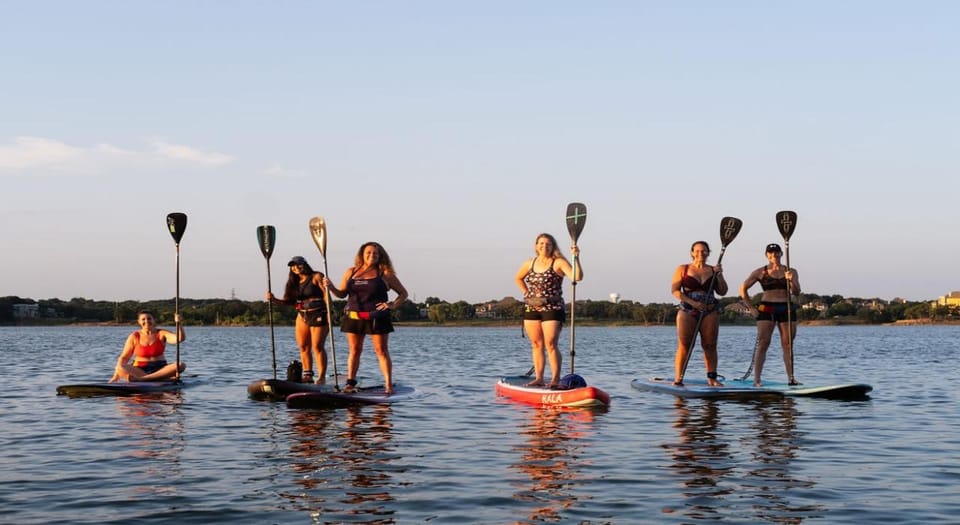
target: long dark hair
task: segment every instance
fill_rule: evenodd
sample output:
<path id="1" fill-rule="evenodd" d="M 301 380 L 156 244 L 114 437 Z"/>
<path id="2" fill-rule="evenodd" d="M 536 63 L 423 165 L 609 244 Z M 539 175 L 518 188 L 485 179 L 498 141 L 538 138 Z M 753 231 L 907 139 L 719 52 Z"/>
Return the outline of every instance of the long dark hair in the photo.
<path id="1" fill-rule="evenodd" d="M 283 299 L 283 303 L 288 304 L 293 304 L 299 299 L 300 281 L 299 275 L 294 273 L 291 266 L 285 286 Z M 301 274 L 308 276 L 310 280 L 316 272 L 312 268 L 305 260 Z"/>

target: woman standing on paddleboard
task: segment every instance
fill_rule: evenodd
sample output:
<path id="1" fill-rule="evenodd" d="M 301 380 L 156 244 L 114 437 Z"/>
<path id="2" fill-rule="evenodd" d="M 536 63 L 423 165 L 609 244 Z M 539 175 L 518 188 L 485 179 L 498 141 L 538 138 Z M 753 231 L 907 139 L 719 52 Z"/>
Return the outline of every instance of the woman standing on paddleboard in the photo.
<path id="1" fill-rule="evenodd" d="M 792 354 L 792 342 L 796 334 L 796 302 L 788 303 L 788 292 L 795 296 L 800 295 L 800 285 L 797 270 L 785 267 L 781 262 L 782 252 L 781 247 L 774 242 L 766 246 L 765 252 L 768 264 L 753 271 L 742 284 L 740 288 L 741 301 L 757 319 L 757 340 L 754 359 L 754 386 L 762 386 L 761 378 L 767 350 L 771 342 L 774 325 L 778 326 L 789 385 L 798 385 L 794 374 Z M 751 303 L 748 291 L 757 282 L 763 290 L 760 304 L 757 308 Z M 790 311 L 788 317 L 788 304 Z"/>
<path id="2" fill-rule="evenodd" d="M 316 359 L 318 372 L 316 383 L 324 383 L 327 366 L 327 355 L 325 349 L 325 340 L 329 332 L 323 286 L 324 273 L 313 270 L 303 257 L 295 256 L 288 262 L 289 272 L 283 299 L 278 299 L 268 291 L 266 295 L 267 300 L 275 304 L 293 305 L 297 311 L 295 326 L 295 336 L 302 363 L 302 383 L 314 383 L 313 359 Z"/>
<path id="3" fill-rule="evenodd" d="M 185 340 L 181 314 L 175 314 L 175 320 L 177 327 L 177 333 L 157 328 L 154 316 L 150 311 L 140 311 L 138 315 L 138 322 L 140 329 L 129 335 L 116 365 L 114 374 L 108 382 L 127 381 L 151 381 L 168 379 L 177 376 L 177 364 L 167 364 L 164 354 L 165 344 L 176 344 Z M 187 366 L 181 360 L 179 372 L 183 372 Z M 134 359 L 132 365 L 128 363 L 131 357 Z"/>
<path id="4" fill-rule="evenodd" d="M 686 366 L 689 360 L 688 355 L 692 350 L 698 334 L 704 354 L 708 386 L 723 386 L 717 375 L 718 360 L 717 347 L 719 324 L 718 300 L 714 294 L 725 295 L 729 288 L 723 276 L 721 264 L 711 266 L 705 263 L 710 253 L 709 245 L 703 240 L 692 243 L 691 250 L 692 263 L 679 265 L 672 278 L 671 293 L 682 303 L 676 318 L 678 346 L 675 356 L 675 376 L 674 385 L 681 386 Z"/>
<path id="5" fill-rule="evenodd" d="M 582 280 L 583 274 L 579 261 L 579 257 L 575 257 L 577 267 L 575 273 L 573 267 L 558 248 L 554 236 L 542 232 L 536 239 L 534 245 L 536 256 L 523 262 L 516 276 L 516 282 L 524 297 L 524 329 L 530 339 L 535 377 L 527 386 L 544 386 L 545 356 L 550 365 L 552 377 L 549 386 L 554 387 L 559 385 L 561 369 L 561 356 L 557 345 L 565 315 L 562 285 L 564 276 L 577 281 Z M 575 244 L 570 248 L 574 256 L 579 255 L 579 248 Z"/>
<path id="6" fill-rule="evenodd" d="M 347 297 L 347 305 L 345 314 L 341 321 L 341 329 L 346 335 L 349 347 L 347 384 L 344 390 L 348 392 L 356 390 L 356 380 L 365 336 L 370 335 L 384 381 L 385 394 L 393 394 L 392 365 L 388 347 L 388 335 L 394 331 L 391 318 L 391 311 L 400 307 L 407 299 L 408 293 L 397 277 L 388 254 L 381 245 L 375 242 L 367 242 L 360 247 L 355 257 L 354 266 L 345 271 L 339 290 L 328 281 L 324 281 L 332 294 L 340 298 Z M 394 290 L 398 295 L 393 302 L 388 300 L 388 290 Z"/>

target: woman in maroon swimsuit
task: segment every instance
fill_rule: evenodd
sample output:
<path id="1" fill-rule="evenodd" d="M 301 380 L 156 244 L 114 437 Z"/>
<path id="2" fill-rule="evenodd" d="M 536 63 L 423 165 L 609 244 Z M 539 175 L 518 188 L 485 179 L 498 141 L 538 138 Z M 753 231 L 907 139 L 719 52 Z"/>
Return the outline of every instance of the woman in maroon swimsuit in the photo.
<path id="1" fill-rule="evenodd" d="M 674 274 L 671 286 L 671 292 L 682 304 L 676 318 L 678 345 L 675 357 L 675 385 L 682 386 L 685 365 L 689 362 L 690 343 L 695 335 L 699 335 L 707 373 L 707 383 L 711 386 L 723 386 L 717 375 L 718 358 L 717 349 L 719 322 L 718 300 L 714 294 L 725 295 L 729 288 L 723 276 L 721 265 L 709 266 L 706 262 L 710 252 L 709 245 L 703 241 L 696 241 L 691 247 L 692 263 L 679 265 Z M 699 325 L 699 334 L 695 332 Z"/>
<path id="2" fill-rule="evenodd" d="M 110 382 L 122 381 L 145 381 L 164 380 L 177 376 L 177 367 L 176 363 L 168 364 L 164 356 L 165 345 L 185 341 L 181 314 L 176 314 L 175 320 L 177 327 L 176 334 L 165 329 L 156 328 L 154 315 L 147 311 L 141 311 L 138 315 L 139 330 L 132 333 L 127 339 L 116 365 L 115 370 Z M 183 372 L 187 366 L 181 361 L 179 372 Z M 135 358 L 132 364 L 127 363 L 131 357 Z"/>

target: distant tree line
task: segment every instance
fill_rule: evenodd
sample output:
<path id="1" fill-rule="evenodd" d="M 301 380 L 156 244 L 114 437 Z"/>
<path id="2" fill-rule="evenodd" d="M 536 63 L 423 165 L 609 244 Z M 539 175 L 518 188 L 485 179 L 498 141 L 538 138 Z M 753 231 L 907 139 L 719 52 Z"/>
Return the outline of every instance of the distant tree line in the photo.
<path id="1" fill-rule="evenodd" d="M 13 296 L 0 297 L 0 324 L 61 324 L 82 322 L 134 324 L 139 310 L 149 310 L 156 315 L 160 324 L 172 325 L 175 305 L 174 299 L 143 301 L 96 301 L 83 298 L 35 300 Z M 957 306 L 935 306 L 933 302 L 888 301 L 877 299 L 845 298 L 839 295 L 802 294 L 796 302 L 805 307 L 798 310 L 797 318 L 801 321 L 841 318 L 869 324 L 877 324 L 909 319 L 939 321 L 960 319 Z M 450 302 L 429 296 L 423 303 L 408 300 L 392 313 L 397 322 L 426 322 L 438 325 L 454 323 L 492 323 L 521 322 L 524 304 L 513 297 L 473 304 L 464 301 Z M 234 299 L 198 299 L 180 298 L 179 307 L 187 325 L 236 326 L 261 326 L 270 324 L 268 304 L 264 301 L 245 301 Z M 578 321 L 619 324 L 662 325 L 673 324 L 678 311 L 676 303 L 640 303 L 627 300 L 617 302 L 581 300 L 577 302 L 576 314 Z M 740 308 L 736 297 L 726 297 L 719 302 L 724 307 L 720 321 L 727 324 L 742 324 L 753 322 Z M 274 325 L 293 325 L 296 311 L 291 306 L 274 306 L 272 312 Z M 14 312 L 14 305 L 37 305 L 35 317 L 18 317 Z M 333 324 L 338 324 L 346 301 L 336 300 L 332 302 Z M 753 300 L 759 302 L 760 293 Z"/>

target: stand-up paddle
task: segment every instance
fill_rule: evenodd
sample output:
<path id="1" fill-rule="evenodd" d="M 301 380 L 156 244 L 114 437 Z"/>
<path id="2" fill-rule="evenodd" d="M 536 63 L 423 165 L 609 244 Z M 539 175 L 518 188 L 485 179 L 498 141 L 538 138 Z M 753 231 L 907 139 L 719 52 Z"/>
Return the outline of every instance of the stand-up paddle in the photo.
<path id="1" fill-rule="evenodd" d="M 717 266 L 721 264 L 726 248 L 736 237 L 742 226 L 742 221 L 734 217 L 725 217 L 721 220 L 720 227 L 721 251 L 717 262 Z M 702 320 L 706 313 L 704 312 L 698 316 L 696 326 L 687 349 L 687 353 L 680 376 L 676 380 L 682 383 L 698 335 Z M 716 279 L 716 273 L 714 272 L 709 282 L 706 294 L 708 298 L 713 292 Z"/>
<path id="2" fill-rule="evenodd" d="M 777 212 L 776 219 L 777 226 L 783 239 L 786 258 L 786 265 L 785 272 L 791 270 L 789 240 L 795 229 L 797 222 L 797 214 L 793 211 L 786 210 Z M 792 375 L 787 380 L 792 384 L 796 384 L 794 366 L 794 358 L 793 347 L 794 331 L 792 323 L 792 306 L 791 301 L 792 289 L 788 282 L 787 297 L 787 328 L 789 331 L 788 342 L 788 346 L 790 353 L 790 366 Z"/>
<path id="3" fill-rule="evenodd" d="M 166 221 L 168 230 L 175 242 L 176 256 L 176 284 L 175 307 L 175 315 L 177 334 L 179 334 L 181 322 L 179 314 L 180 280 L 180 267 L 179 248 L 187 223 L 187 216 L 183 213 L 175 212 L 167 215 Z M 174 380 L 179 382 L 180 376 L 180 341 L 178 336 L 176 347 L 176 370 Z"/>
<path id="4" fill-rule="evenodd" d="M 274 226 L 270 225 L 262 225 L 257 228 L 257 234 L 258 244 L 266 262 L 268 293 L 272 295 L 271 273 L 270 266 L 270 258 L 274 250 L 276 239 L 276 231 Z M 277 370 L 275 346 L 274 320 L 273 316 L 272 301 L 268 301 L 268 318 L 270 330 L 271 342 L 271 350 L 273 374 L 273 378 L 277 380 Z"/>
<path id="5" fill-rule="evenodd" d="M 326 253 L 327 240 L 326 231 L 326 226 L 324 218 L 320 216 L 315 216 L 309 222 L 309 227 L 313 240 L 319 251 L 323 260 L 324 270 L 324 274 L 329 281 L 329 274 Z M 334 370 L 335 389 L 338 393 L 341 390 L 339 386 L 337 365 L 332 320 L 332 310 L 330 302 L 330 294 L 329 289 L 325 287 L 324 297 L 326 308 L 328 328 L 328 332 L 331 345 L 331 352 Z"/>
<path id="6" fill-rule="evenodd" d="M 570 372 L 572 375 L 575 371 L 574 365 L 575 357 L 575 314 L 576 300 L 577 270 L 579 263 L 579 256 L 573 248 L 577 246 L 578 239 L 584 228 L 587 214 L 586 206 L 581 203 L 575 202 L 568 204 L 566 212 L 566 224 L 573 245 L 572 249 L 573 253 L 573 277 L 571 280 L 571 303 L 570 326 Z"/>

